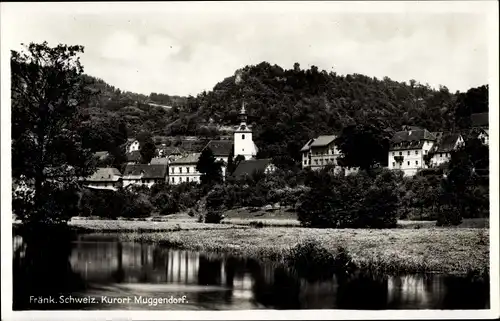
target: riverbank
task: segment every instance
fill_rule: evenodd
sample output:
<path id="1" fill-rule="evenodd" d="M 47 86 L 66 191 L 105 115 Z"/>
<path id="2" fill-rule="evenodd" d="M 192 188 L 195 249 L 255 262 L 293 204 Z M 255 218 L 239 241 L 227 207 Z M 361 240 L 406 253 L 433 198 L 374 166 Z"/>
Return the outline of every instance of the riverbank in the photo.
<path id="1" fill-rule="evenodd" d="M 276 261 L 283 264 L 290 250 L 295 246 L 308 240 L 314 240 L 334 255 L 338 246 L 344 247 L 348 252 L 354 264 L 358 267 L 388 274 L 407 273 L 435 273 L 458 274 L 481 273 L 489 268 L 489 229 L 456 229 L 444 228 L 376 230 L 360 229 L 316 229 L 268 227 L 266 228 L 248 228 L 212 230 L 182 230 L 169 233 L 156 232 L 152 233 L 127 233 L 119 234 L 119 238 L 124 241 L 154 242 L 176 248 L 196 251 L 224 253 L 256 259 Z"/>

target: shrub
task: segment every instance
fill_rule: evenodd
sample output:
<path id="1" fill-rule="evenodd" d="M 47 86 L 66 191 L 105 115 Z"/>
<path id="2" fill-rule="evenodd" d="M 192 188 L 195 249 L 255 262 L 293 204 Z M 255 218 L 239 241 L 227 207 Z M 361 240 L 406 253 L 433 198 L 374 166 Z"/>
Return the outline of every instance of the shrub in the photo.
<path id="1" fill-rule="evenodd" d="M 224 218 L 224 214 L 223 216 L 222 211 L 214 210 L 209 210 L 206 214 L 204 218 L 205 223 L 210 223 L 219 224 L 222 220 Z"/>
<path id="2" fill-rule="evenodd" d="M 335 259 L 334 255 L 321 245 L 318 241 L 312 240 L 305 240 L 291 249 L 285 259 L 287 264 L 291 266 L 297 273 L 301 277 L 303 277 L 309 280 L 314 280 L 331 277 L 333 275 L 335 267 Z"/>

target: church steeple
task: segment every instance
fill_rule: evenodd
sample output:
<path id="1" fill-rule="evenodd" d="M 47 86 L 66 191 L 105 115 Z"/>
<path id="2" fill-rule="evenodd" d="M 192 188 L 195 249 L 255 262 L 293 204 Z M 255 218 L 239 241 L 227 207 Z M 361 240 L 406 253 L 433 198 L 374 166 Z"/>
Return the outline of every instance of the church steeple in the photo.
<path id="1" fill-rule="evenodd" d="M 246 125 L 247 121 L 247 116 L 245 108 L 245 104 L 243 101 L 242 106 L 239 115 L 240 122 L 241 124 L 239 125 Z"/>

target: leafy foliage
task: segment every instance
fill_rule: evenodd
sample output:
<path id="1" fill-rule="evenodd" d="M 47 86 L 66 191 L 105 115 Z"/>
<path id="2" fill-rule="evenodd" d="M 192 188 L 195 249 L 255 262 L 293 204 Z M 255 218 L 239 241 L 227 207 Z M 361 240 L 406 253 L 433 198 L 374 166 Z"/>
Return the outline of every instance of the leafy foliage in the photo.
<path id="1" fill-rule="evenodd" d="M 221 165 L 216 159 L 211 149 L 208 148 L 203 150 L 200 156 L 197 164 L 196 169 L 201 175 L 200 180 L 202 184 L 207 185 L 212 185 L 217 183 L 222 182 L 222 172 Z"/>
<path id="2" fill-rule="evenodd" d="M 45 43 L 25 45 L 22 51 L 11 51 L 12 99 L 12 175 L 15 180 L 23 181 L 35 191 L 32 200 L 18 199 L 12 204 L 25 208 L 22 202 L 33 202 L 32 211 L 28 212 L 20 209 L 22 221 L 32 223 L 65 223 L 76 205 L 77 178 L 87 176 L 93 172 L 92 154 L 89 149 L 84 147 L 78 129 L 82 121 L 81 107 L 87 103 L 91 95 L 86 89 L 82 78 L 83 68 L 80 63 L 78 55 L 83 52 L 83 47 L 62 45 L 50 47 Z M 13 212 L 19 212 L 16 207 Z"/>

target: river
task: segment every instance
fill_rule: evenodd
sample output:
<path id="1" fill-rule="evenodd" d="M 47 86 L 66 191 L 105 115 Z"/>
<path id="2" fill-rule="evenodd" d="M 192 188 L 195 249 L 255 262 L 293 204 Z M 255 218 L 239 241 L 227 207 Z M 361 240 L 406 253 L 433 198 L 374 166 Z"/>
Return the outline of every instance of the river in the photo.
<path id="1" fill-rule="evenodd" d="M 19 236 L 14 236 L 14 310 L 71 310 L 75 309 L 98 310 L 115 309 L 148 310 L 230 310 L 255 309 L 489 309 L 489 285 L 487 281 L 474 281 L 469 278 L 436 274 L 430 275 L 410 275 L 375 277 L 365 273 L 346 276 L 333 275 L 325 279 L 313 281 L 300 278 L 288 269 L 274 264 L 222 255 L 176 250 L 154 244 L 131 242 L 120 242 L 116 234 L 103 235 L 83 234 L 67 242 L 61 241 L 48 245 L 29 244 Z"/>

